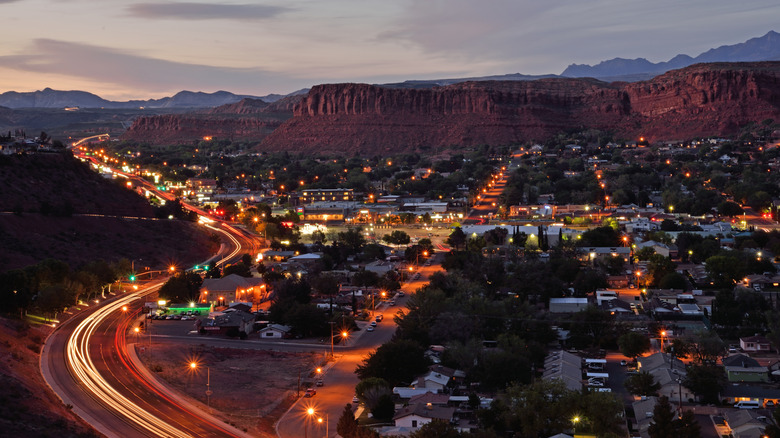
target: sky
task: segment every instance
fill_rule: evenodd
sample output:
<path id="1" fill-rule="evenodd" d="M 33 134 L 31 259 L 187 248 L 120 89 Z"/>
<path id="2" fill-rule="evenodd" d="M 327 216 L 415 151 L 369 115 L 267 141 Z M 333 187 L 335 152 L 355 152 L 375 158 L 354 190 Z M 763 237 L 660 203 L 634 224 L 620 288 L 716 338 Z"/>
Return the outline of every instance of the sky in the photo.
<path id="1" fill-rule="evenodd" d="M 666 61 L 680 53 L 695 56 L 711 48 L 743 42 L 772 30 L 780 31 L 780 3 L 776 0 L 449 0 L 246 0 L 230 1 L 90 0 L 0 0 L 0 92 L 41 90 L 45 88 L 88 91 L 110 100 L 148 99 L 169 96 L 181 90 L 212 92 L 220 90 L 257 96 L 273 93 L 285 94 L 317 84 L 350 82 L 383 83 L 415 79 L 435 79 L 507 74 L 559 74 L 570 64 L 593 64 L 616 57 L 645 58 L 653 62 Z"/>

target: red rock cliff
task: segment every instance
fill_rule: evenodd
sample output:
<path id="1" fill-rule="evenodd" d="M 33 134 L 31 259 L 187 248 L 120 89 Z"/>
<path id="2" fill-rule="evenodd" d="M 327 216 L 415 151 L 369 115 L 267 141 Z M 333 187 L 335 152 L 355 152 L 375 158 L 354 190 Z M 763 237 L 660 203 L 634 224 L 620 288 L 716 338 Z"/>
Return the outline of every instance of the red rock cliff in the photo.
<path id="1" fill-rule="evenodd" d="M 524 82 L 472 82 L 431 89 L 393 89 L 363 84 L 332 84 L 316 86 L 294 107 L 294 116 L 264 140 L 260 147 L 265 150 L 325 151 L 367 154 L 482 144 L 507 144 L 525 141 L 539 141 L 563 131 L 590 128 L 609 130 L 627 138 L 641 135 L 653 139 L 681 139 L 702 136 L 734 134 L 743 124 L 768 118 L 780 119 L 780 63 L 743 63 L 737 64 L 701 64 L 668 73 L 646 82 L 609 84 L 590 79 L 548 79 Z"/>

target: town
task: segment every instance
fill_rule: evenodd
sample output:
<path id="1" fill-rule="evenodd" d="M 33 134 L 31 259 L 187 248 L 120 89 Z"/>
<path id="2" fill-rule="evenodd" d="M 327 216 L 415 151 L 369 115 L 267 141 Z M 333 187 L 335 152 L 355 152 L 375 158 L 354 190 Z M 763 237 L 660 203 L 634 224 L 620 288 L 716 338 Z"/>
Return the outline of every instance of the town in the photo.
<path id="1" fill-rule="evenodd" d="M 139 335 L 173 335 L 185 327 L 196 337 L 322 344 L 327 353 L 320 365 L 330 366 L 335 351 L 386 333 L 388 338 L 358 364 L 354 400 L 338 425 L 341 436 L 469 436 L 480 433 L 550 436 L 560 433 L 599 436 L 653 436 L 661 426 L 676 436 L 707 436 L 707 430 L 734 437 L 755 436 L 773 428 L 772 412 L 780 397 L 776 374 L 780 374 L 777 257 L 780 234 L 777 230 L 779 153 L 776 132 L 770 123 L 746 131 L 740 140 L 708 139 L 680 144 L 616 143 L 578 134 L 555 142 L 427 159 L 415 155 L 366 159 L 312 159 L 267 155 L 207 153 L 205 166 L 166 157 L 148 160 L 127 145 L 103 141 L 74 147 L 73 152 L 106 177 L 143 196 L 168 215 L 209 225 L 224 220 L 252 238 L 240 261 L 225 265 L 219 258 L 195 267 L 172 266 L 156 275 L 169 278 L 134 322 Z M 143 286 L 142 273 L 153 268 L 129 269 L 125 263 L 111 279 L 122 288 Z M 317 398 L 330 387 L 320 371 L 298 386 L 298 396 Z M 223 173 L 212 179 L 214 162 Z"/>

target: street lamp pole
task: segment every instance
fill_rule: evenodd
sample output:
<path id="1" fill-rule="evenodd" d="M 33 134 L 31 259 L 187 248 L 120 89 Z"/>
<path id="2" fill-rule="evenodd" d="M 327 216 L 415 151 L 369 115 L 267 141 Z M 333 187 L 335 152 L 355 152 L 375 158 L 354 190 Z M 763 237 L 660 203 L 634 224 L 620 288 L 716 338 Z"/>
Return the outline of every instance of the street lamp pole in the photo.
<path id="1" fill-rule="evenodd" d="M 330 324 L 331 334 L 331 358 L 335 357 L 334 356 L 334 337 L 333 328 L 335 323 L 334 321 L 330 321 L 329 324 Z"/>

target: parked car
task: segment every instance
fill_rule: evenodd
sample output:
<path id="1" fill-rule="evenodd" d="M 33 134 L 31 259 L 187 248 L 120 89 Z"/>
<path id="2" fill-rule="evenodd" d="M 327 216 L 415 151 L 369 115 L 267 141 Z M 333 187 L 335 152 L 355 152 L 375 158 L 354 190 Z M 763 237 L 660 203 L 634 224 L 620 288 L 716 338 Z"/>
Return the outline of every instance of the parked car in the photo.
<path id="1" fill-rule="evenodd" d="M 325 385 L 324 384 L 324 383 L 322 379 L 319 379 L 318 381 L 317 379 L 316 386 L 320 387 Z"/>
<path id="2" fill-rule="evenodd" d="M 376 321 L 372 321 L 370 324 L 371 327 L 375 327 L 377 326 L 377 322 Z"/>
<path id="3" fill-rule="evenodd" d="M 312 397 L 316 394 L 316 390 L 312 388 L 307 388 L 304 394 L 304 397 Z"/>
<path id="4" fill-rule="evenodd" d="M 620 363 L 621 366 L 627 366 L 627 361 L 625 360 L 621 360 Z"/>
<path id="5" fill-rule="evenodd" d="M 357 395 L 354 395 L 352 399 L 352 403 L 356 403 L 355 404 L 359 403 L 359 397 L 358 399 Z"/>
<path id="6" fill-rule="evenodd" d="M 376 314 L 375 321 L 377 322 L 381 322 L 383 319 L 383 315 L 381 314 L 377 315 Z"/>
<path id="7" fill-rule="evenodd" d="M 372 332 L 375 330 L 373 326 L 369 326 L 365 329 L 367 330 L 365 331 Z"/>

